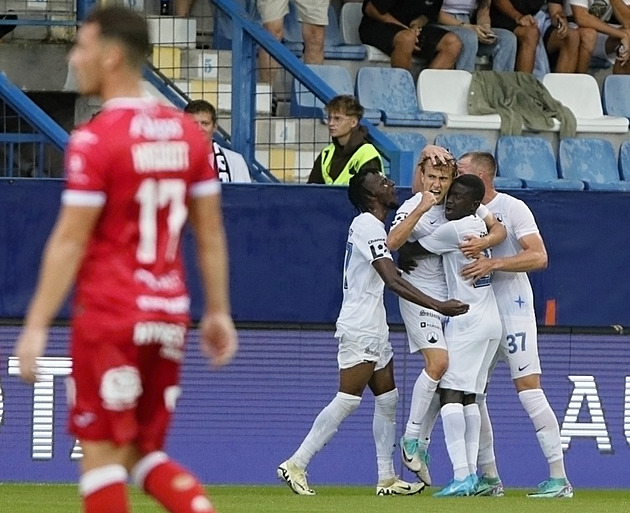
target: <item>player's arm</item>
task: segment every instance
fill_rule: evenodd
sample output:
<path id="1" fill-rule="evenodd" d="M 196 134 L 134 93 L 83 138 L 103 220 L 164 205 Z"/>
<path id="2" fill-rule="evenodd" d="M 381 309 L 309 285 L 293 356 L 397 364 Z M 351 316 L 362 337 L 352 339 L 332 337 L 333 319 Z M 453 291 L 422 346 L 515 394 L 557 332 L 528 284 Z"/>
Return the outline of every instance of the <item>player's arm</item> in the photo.
<path id="1" fill-rule="evenodd" d="M 436 204 L 436 199 L 434 195 L 430 193 L 422 194 L 422 198 L 420 202 L 407 216 L 394 226 L 390 230 L 387 237 L 387 245 L 390 251 L 396 251 L 406 242 L 414 228 L 420 219 L 432 206 Z"/>
<path id="2" fill-rule="evenodd" d="M 432 309 L 448 316 L 454 316 L 466 313 L 468 311 L 469 305 L 453 299 L 445 301 L 439 301 L 425 294 L 405 280 L 400 275 L 391 258 L 380 258 L 373 261 L 372 264 L 383 280 L 387 288 L 402 298 L 424 307 Z"/>
<path id="3" fill-rule="evenodd" d="M 88 241 L 101 212 L 101 207 L 89 207 L 64 205 L 46 245 L 40 270 L 38 283 L 24 322 L 24 327 L 16 344 L 15 355 L 20 359 L 20 375 L 26 382 L 36 382 L 36 359 L 43 355 L 47 344 L 48 328 L 62 305 L 71 288 L 83 257 Z"/>
<path id="4" fill-rule="evenodd" d="M 548 262 L 547 253 L 541 236 L 537 233 L 533 233 L 524 236 L 519 239 L 519 243 L 522 249 L 518 254 L 509 257 L 495 258 L 488 259 L 488 258 L 481 256 L 474 262 L 465 266 L 462 270 L 462 276 L 475 282 L 477 277 L 485 276 L 491 272 L 497 271 L 510 272 L 528 272 L 546 269 Z"/>
<path id="5" fill-rule="evenodd" d="M 507 236 L 507 231 L 503 224 L 498 221 L 492 213 L 488 213 L 483 219 L 488 230 L 488 234 L 484 237 L 466 236 L 465 241 L 461 243 L 460 248 L 463 253 L 469 258 L 475 258 L 487 249 L 495 246 L 504 241 Z"/>
<path id="6" fill-rule="evenodd" d="M 220 194 L 193 197 L 190 208 L 190 220 L 195 233 L 197 257 L 205 296 L 205 308 L 200 327 L 201 331 L 202 348 L 215 366 L 225 365 L 231 361 L 238 349 L 238 342 L 230 311 L 228 276 L 228 259 L 221 207 Z"/>

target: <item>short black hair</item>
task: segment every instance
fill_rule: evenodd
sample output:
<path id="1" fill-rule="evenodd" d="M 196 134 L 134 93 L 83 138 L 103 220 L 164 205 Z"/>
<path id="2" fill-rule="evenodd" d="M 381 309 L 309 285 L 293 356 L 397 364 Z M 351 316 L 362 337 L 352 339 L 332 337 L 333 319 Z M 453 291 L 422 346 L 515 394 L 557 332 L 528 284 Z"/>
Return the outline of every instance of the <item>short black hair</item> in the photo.
<path id="1" fill-rule="evenodd" d="M 190 114 L 205 113 L 209 113 L 212 120 L 213 124 L 217 125 L 217 115 L 215 107 L 209 102 L 205 100 L 201 99 L 197 99 L 191 101 L 185 106 L 184 111 Z"/>
<path id="2" fill-rule="evenodd" d="M 455 184 L 459 184 L 465 187 L 469 190 L 471 198 L 476 202 L 481 202 L 485 194 L 485 186 L 482 180 L 477 175 L 469 174 L 465 174 L 459 176 L 455 178 L 451 186 L 451 189 Z"/>
<path id="3" fill-rule="evenodd" d="M 95 7 L 85 19 L 85 24 L 92 23 L 99 25 L 101 38 L 116 41 L 122 44 L 126 50 L 127 58 L 130 64 L 137 69 L 141 69 L 150 53 L 151 49 L 148 26 L 145 19 L 136 11 L 120 6 L 111 6 L 107 7 Z"/>
<path id="4" fill-rule="evenodd" d="M 350 178 L 348 188 L 348 197 L 353 206 L 360 212 L 365 212 L 369 210 L 368 197 L 370 193 L 364 186 L 365 178 L 370 174 L 375 174 L 380 175 L 381 173 L 374 169 L 368 168 L 363 168 Z"/>

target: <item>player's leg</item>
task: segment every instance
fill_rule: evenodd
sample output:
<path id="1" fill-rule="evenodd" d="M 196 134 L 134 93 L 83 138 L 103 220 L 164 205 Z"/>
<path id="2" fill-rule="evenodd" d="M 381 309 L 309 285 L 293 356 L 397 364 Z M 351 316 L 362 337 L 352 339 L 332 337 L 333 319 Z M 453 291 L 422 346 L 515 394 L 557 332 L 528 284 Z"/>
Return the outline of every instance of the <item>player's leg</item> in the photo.
<path id="1" fill-rule="evenodd" d="M 504 496 L 504 488 L 498 473 L 494 450 L 494 441 L 492 425 L 488 411 L 486 400 L 487 394 L 476 394 L 476 401 L 479 408 L 480 418 L 480 430 L 478 460 L 478 465 L 481 471 L 481 476 L 478 482 L 475 494 L 483 496 L 493 496 L 500 497 Z"/>
<path id="2" fill-rule="evenodd" d="M 468 464 L 468 475 L 472 474 L 476 475 L 477 471 L 477 462 L 479 449 L 480 431 L 481 420 L 479 408 L 475 400 L 475 394 L 465 394 L 463 404 L 464 404 L 465 432 L 466 453 Z"/>
<path id="3" fill-rule="evenodd" d="M 393 459 L 396 437 L 396 411 L 398 400 L 398 391 L 395 385 L 394 375 L 393 352 L 389 344 L 381 353 L 382 359 L 377 363 L 375 371 L 368 384 L 375 397 L 375 405 L 373 421 L 373 433 L 375 444 L 377 460 L 378 480 L 376 491 L 377 495 L 411 495 L 421 492 L 424 487 L 424 483 L 408 483 L 399 479 L 395 472 Z"/>
<path id="4" fill-rule="evenodd" d="M 510 324 L 506 323 L 507 343 L 507 358 L 510 366 L 511 374 L 520 402 L 532 421 L 540 447 L 549 465 L 549 479 L 541 484 L 541 489 L 532 496 L 572 496 L 572 490 L 566 476 L 558 421 L 541 387 L 540 377 L 541 369 L 537 344 L 537 327 L 534 319 L 508 319 Z"/>
<path id="5" fill-rule="evenodd" d="M 307 484 L 305 469 L 310 461 L 334 435 L 343 421 L 359 407 L 362 394 L 371 378 L 380 355 L 380 341 L 373 347 L 374 341 L 357 341 L 342 337 L 339 341 L 338 364 L 340 369 L 339 374 L 339 391 L 330 403 L 319 413 L 314 422 L 311 429 L 295 453 L 278 467 L 277 472 L 278 478 L 284 481 L 296 493 L 302 495 L 311 495 L 315 493 Z M 370 355 L 371 361 L 366 361 L 366 355 Z"/>
<path id="6" fill-rule="evenodd" d="M 118 446 L 108 441 L 93 441 L 81 440 L 83 455 L 81 462 L 81 475 L 79 481 L 79 489 L 83 504 L 83 512 L 88 513 L 127 513 L 131 511 L 128 500 L 127 487 L 128 474 L 125 464 L 128 458 L 129 446 Z"/>

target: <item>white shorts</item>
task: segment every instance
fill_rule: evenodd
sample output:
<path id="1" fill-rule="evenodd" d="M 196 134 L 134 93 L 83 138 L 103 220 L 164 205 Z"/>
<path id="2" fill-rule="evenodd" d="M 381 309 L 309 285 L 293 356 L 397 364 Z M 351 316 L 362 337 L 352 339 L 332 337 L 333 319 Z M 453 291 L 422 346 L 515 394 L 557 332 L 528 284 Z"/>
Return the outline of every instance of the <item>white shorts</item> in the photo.
<path id="1" fill-rule="evenodd" d="M 611 36 L 602 33 L 598 33 L 596 43 L 594 49 L 592 53 L 592 57 L 596 57 L 603 60 L 607 60 L 614 65 L 617 57 L 616 53 L 613 47 L 613 51 L 609 53 L 606 52 L 606 43 Z M 611 24 L 611 25 L 619 29 L 620 25 Z"/>
<path id="2" fill-rule="evenodd" d="M 359 340 L 354 340 L 344 335 L 338 338 L 339 343 L 338 354 L 338 363 L 339 369 L 345 369 L 353 367 L 361 363 L 370 362 L 376 362 L 375 370 L 379 370 L 385 367 L 389 363 L 393 356 L 393 349 L 388 337 L 382 339 L 376 338 L 366 337 Z"/>
<path id="3" fill-rule="evenodd" d="M 328 16 L 329 0 L 292 0 L 297 7 L 298 13 L 298 20 L 303 23 L 322 26 L 328 26 Z M 263 23 L 266 23 L 277 20 L 281 20 L 289 13 L 289 0 L 257 0 L 257 7 Z"/>
<path id="4" fill-rule="evenodd" d="M 446 318 L 445 316 L 435 311 L 401 299 L 399 302 L 400 310 L 405 326 L 407 334 L 410 352 L 414 353 L 424 349 L 440 349 L 447 350 L 447 346 L 443 331 L 443 325 Z"/>
<path id="5" fill-rule="evenodd" d="M 498 359 L 508 362 L 511 373 L 511 378 L 515 379 L 535 374 L 541 374 L 541 367 L 538 353 L 537 340 L 537 327 L 535 319 L 528 317 L 505 317 L 503 320 L 503 332 L 496 358 L 490 369 L 494 369 Z"/>
<path id="6" fill-rule="evenodd" d="M 478 394 L 483 393 L 486 387 L 489 370 L 499 347 L 499 339 L 494 339 L 483 341 L 453 339 L 448 341 L 449 357 L 449 362 L 447 370 L 441 379 L 439 387 L 443 388 Z"/>

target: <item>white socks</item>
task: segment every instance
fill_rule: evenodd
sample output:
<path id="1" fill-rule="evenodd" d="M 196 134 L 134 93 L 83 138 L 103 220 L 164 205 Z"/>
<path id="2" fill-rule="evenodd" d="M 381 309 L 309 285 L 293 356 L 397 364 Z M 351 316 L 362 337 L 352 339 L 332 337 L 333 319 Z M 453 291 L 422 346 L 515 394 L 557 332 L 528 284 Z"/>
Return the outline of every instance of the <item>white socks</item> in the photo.
<path id="1" fill-rule="evenodd" d="M 375 397 L 375 405 L 373 421 L 373 433 L 376 449 L 378 473 L 378 481 L 381 482 L 392 478 L 396 475 L 394 467 L 393 454 L 395 449 L 396 435 L 396 424 L 395 420 L 398 398 L 398 390 L 394 389 L 390 391 Z"/>
<path id="2" fill-rule="evenodd" d="M 476 399 L 479 408 L 480 416 L 480 436 L 479 443 L 478 464 L 482 471 L 482 475 L 491 478 L 499 478 L 495 460 L 494 447 L 493 430 L 486 403 L 486 394 L 477 394 Z"/>
<path id="3" fill-rule="evenodd" d="M 416 380 L 413 390 L 411 401 L 409 418 L 406 425 L 405 438 L 419 439 L 421 430 L 421 424 L 424 420 L 431 405 L 431 402 L 435 395 L 435 392 L 439 382 L 432 379 L 423 368 L 423 370 Z"/>
<path id="4" fill-rule="evenodd" d="M 559 427 L 556 416 L 550 406 L 542 389 L 532 389 L 520 392 L 518 396 L 524 409 L 528 414 L 536 430 L 536 435 L 543 453 L 549 463 L 550 471 L 550 477 L 555 478 L 566 478 L 563 457 Z"/>
<path id="5" fill-rule="evenodd" d="M 465 431 L 465 436 L 466 452 L 468 464 L 468 474 L 476 474 L 480 435 L 481 423 L 480 411 L 478 405 L 475 403 L 464 406 L 464 414 L 466 426 Z"/>
<path id="6" fill-rule="evenodd" d="M 299 468 L 304 469 L 316 453 L 321 450 L 337 431 L 341 423 L 359 407 L 361 401 L 361 397 L 348 394 L 342 392 L 338 392 L 331 402 L 319 413 L 314 422 L 311 429 L 298 449 L 289 460 Z"/>
<path id="7" fill-rule="evenodd" d="M 468 475 L 468 464 L 465 438 L 466 424 L 463 405 L 459 403 L 447 403 L 441 409 L 441 413 L 446 447 L 453 466 L 454 476 L 455 480 L 464 480 Z"/>

